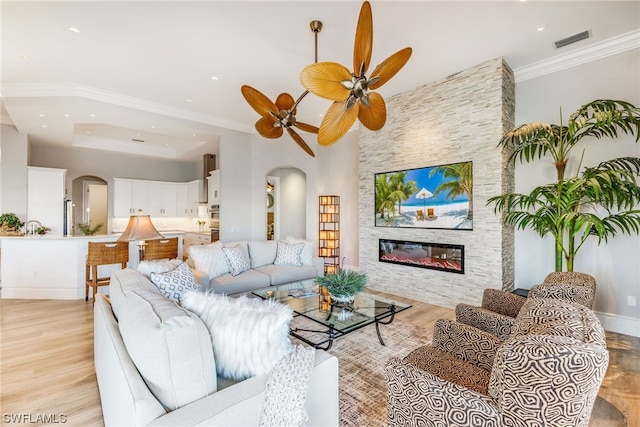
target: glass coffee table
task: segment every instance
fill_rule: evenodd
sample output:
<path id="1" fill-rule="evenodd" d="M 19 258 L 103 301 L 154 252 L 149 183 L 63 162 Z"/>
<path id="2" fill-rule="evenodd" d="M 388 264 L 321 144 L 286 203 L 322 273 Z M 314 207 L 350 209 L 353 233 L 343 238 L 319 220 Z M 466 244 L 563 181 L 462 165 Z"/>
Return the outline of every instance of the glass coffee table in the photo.
<path id="1" fill-rule="evenodd" d="M 379 326 L 392 323 L 396 313 L 403 311 L 411 307 L 411 305 L 393 300 L 371 293 L 367 290 L 356 295 L 354 303 L 348 306 L 332 304 L 328 295 L 311 279 L 297 282 L 256 290 L 250 293 L 264 299 L 273 299 L 287 305 L 293 309 L 296 318 L 302 318 L 309 320 L 299 325 L 291 325 L 290 330 L 290 335 L 316 348 L 326 350 L 330 349 L 335 339 L 366 326 L 374 323 L 379 343 L 384 345 Z"/>

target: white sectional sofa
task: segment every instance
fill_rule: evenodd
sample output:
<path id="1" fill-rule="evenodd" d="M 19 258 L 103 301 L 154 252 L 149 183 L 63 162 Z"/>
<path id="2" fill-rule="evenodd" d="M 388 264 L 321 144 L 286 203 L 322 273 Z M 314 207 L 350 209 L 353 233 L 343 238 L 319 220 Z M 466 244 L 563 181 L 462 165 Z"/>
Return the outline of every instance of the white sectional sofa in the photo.
<path id="1" fill-rule="evenodd" d="M 205 325 L 198 316 L 163 296 L 145 276 L 133 269 L 125 269 L 112 274 L 108 298 L 101 294 L 96 295 L 94 321 L 95 364 L 105 426 L 255 426 L 259 424 L 268 376 L 254 376 L 238 382 L 217 377 L 211 339 Z M 338 426 L 338 362 L 335 357 L 317 349 L 305 403 L 310 426 Z"/>
<path id="2" fill-rule="evenodd" d="M 210 289 L 215 293 L 223 293 L 229 295 L 237 294 L 271 286 L 309 279 L 313 279 L 324 274 L 324 262 L 322 258 L 313 256 L 313 245 L 312 241 L 294 240 L 279 241 L 270 240 L 266 241 L 254 241 L 216 242 L 209 245 L 193 246 L 189 248 L 189 264 L 195 268 L 194 272 L 204 290 Z M 232 248 L 236 248 L 238 257 L 233 259 L 239 264 L 245 263 L 245 268 L 233 269 L 228 254 Z"/>

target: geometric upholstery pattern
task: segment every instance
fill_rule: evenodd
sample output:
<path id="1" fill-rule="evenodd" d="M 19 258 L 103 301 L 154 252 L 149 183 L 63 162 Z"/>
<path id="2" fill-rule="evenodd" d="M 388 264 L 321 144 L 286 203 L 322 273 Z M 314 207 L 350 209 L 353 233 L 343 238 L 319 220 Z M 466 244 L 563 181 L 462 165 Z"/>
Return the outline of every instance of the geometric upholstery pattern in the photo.
<path id="1" fill-rule="evenodd" d="M 156 286 L 162 295 L 176 302 L 180 302 L 182 295 L 189 290 L 199 290 L 200 286 L 191 270 L 186 263 L 182 262 L 175 269 L 161 273 L 151 272 L 150 277 L 151 282 Z"/>
<path id="2" fill-rule="evenodd" d="M 445 377 L 437 359 L 420 358 L 428 361 L 419 365 L 413 355 L 418 349 L 403 359 L 393 358 L 388 361 L 385 370 L 388 404 L 388 426 L 551 426 L 588 426 L 590 415 L 608 364 L 608 353 L 603 329 L 592 311 L 583 306 L 562 300 L 529 298 L 522 307 L 514 323 L 513 334 L 505 341 L 495 337 L 491 347 L 490 340 L 479 340 L 483 343 L 474 350 L 474 334 L 470 332 L 449 334 L 452 339 L 473 341 L 462 343 L 450 343 L 444 346 L 458 362 L 470 364 L 480 359 L 474 352 L 494 354 L 487 393 L 462 384 L 454 377 Z M 449 320 L 444 330 L 455 331 L 473 327 L 467 325 L 458 328 L 457 322 Z M 434 329 L 434 343 L 426 346 L 441 350 L 442 344 L 436 343 Z M 421 349 L 421 354 L 429 354 L 430 349 Z M 484 337 L 485 332 L 479 331 L 475 336 Z M 437 321 L 438 329 L 444 326 Z"/>
<path id="3" fill-rule="evenodd" d="M 594 278 L 587 274 L 579 272 L 551 272 L 544 280 L 542 284 L 532 286 L 529 296 L 539 298 L 553 298 L 566 300 L 581 304 L 592 309 L 596 291 L 596 282 Z"/>
<path id="4" fill-rule="evenodd" d="M 482 306 L 480 307 L 462 303 L 457 305 L 455 309 L 456 319 L 458 322 L 473 326 L 482 330 L 490 333 L 503 340 L 509 337 L 517 315 L 520 311 L 522 306 L 527 300 L 527 298 L 508 292 L 496 289 L 488 288 L 483 291 Z"/>

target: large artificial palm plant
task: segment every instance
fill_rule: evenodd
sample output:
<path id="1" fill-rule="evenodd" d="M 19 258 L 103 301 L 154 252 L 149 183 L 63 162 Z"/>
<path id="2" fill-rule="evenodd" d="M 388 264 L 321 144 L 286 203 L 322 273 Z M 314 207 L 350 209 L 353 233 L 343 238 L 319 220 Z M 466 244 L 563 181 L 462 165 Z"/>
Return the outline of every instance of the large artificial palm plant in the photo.
<path id="1" fill-rule="evenodd" d="M 640 188 L 636 179 L 640 176 L 640 158 L 626 157 L 605 161 L 593 168 L 578 169 L 577 176 L 566 179 L 565 174 L 569 151 L 585 137 L 601 138 L 605 137 L 616 138 L 619 131 L 636 136 L 636 143 L 640 138 L 640 110 L 630 103 L 614 100 L 596 100 L 583 106 L 569 117 L 567 124 L 554 125 L 538 122 L 519 126 L 505 135 L 498 145 L 512 151 L 510 161 L 529 162 L 547 155 L 552 157 L 557 173 L 557 182 L 534 188 L 529 195 L 510 193 L 488 199 L 495 205 L 495 211 L 503 213 L 502 222 L 522 229 L 530 228 L 537 232 L 541 237 L 549 233 L 555 238 L 555 270 L 561 272 L 563 268 L 563 259 L 567 260 L 567 271 L 572 271 L 576 253 L 591 234 L 597 237 L 599 243 L 620 232 L 630 234 L 640 232 Z"/>

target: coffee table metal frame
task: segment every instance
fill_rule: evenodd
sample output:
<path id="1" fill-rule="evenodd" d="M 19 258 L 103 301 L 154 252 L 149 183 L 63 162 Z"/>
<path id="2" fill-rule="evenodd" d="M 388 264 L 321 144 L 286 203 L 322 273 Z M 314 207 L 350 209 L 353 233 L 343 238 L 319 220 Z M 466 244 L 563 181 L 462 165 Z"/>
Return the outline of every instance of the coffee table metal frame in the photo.
<path id="1" fill-rule="evenodd" d="M 325 310 L 321 310 L 321 299 L 317 287 L 312 280 L 271 287 L 250 292 L 254 295 L 264 299 L 273 298 L 291 307 L 297 317 L 301 316 L 312 321 L 323 329 L 290 328 L 290 335 L 305 343 L 322 350 L 328 350 L 332 347 L 334 340 L 371 324 L 375 324 L 376 334 L 381 345 L 385 345 L 380 330 L 380 325 L 387 325 L 393 322 L 396 314 L 411 307 L 411 305 L 399 302 L 365 291 L 357 295 L 353 307 L 349 308 L 332 304 Z M 304 332 L 321 334 L 326 338 L 318 340 L 312 340 L 304 336 Z"/>

